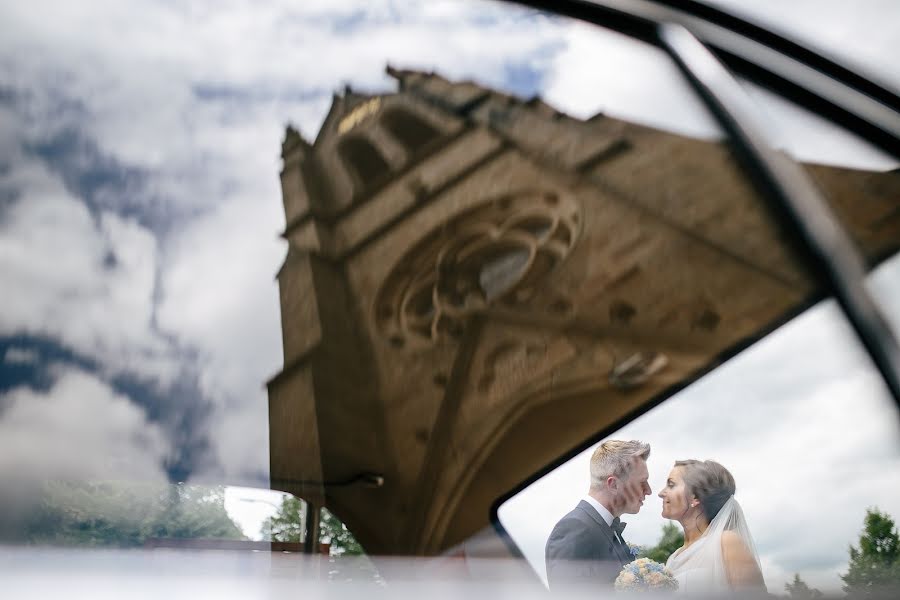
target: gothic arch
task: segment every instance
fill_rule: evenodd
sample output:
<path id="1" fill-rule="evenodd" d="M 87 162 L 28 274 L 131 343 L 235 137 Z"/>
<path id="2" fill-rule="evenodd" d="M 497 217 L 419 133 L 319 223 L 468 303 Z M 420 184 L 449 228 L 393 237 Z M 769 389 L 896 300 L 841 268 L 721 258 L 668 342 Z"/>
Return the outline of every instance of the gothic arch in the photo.
<path id="1" fill-rule="evenodd" d="M 382 124 L 387 130 L 407 151 L 408 156 L 412 156 L 419 151 L 432 140 L 439 137 L 440 133 L 437 129 L 420 117 L 409 110 L 394 107 L 385 111 L 381 119 Z"/>
<path id="2" fill-rule="evenodd" d="M 359 189 L 364 189 L 372 184 L 390 170 L 389 165 L 375 146 L 367 139 L 357 136 L 352 136 L 341 141 L 338 148 L 338 152 L 344 164 L 354 179 Z"/>
<path id="3" fill-rule="evenodd" d="M 571 450 L 571 439 L 546 435 L 549 424 L 565 429 L 584 439 L 591 437 L 609 421 L 614 421 L 633 407 L 626 403 L 611 401 L 603 404 L 612 416 L 605 420 L 585 410 L 585 406 L 598 405 L 597 398 L 609 393 L 609 385 L 595 381 L 582 379 L 568 383 L 564 388 L 548 387 L 521 398 L 517 404 L 504 411 L 503 418 L 478 428 L 459 446 L 466 447 L 468 440 L 475 442 L 466 473 L 456 482 L 452 494 L 444 499 L 432 528 L 430 537 L 424 540 L 420 552 L 428 553 L 460 543 L 480 529 L 499 496 L 518 485 L 538 468 Z M 522 466 L 528 462 L 537 466 L 521 471 Z M 535 444 L 533 440 L 546 440 L 546 445 Z"/>

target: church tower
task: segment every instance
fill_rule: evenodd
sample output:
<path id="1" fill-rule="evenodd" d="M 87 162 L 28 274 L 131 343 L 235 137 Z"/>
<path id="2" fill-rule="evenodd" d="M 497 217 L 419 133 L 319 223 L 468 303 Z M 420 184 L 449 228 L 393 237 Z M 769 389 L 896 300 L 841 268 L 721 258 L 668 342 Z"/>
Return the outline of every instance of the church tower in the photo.
<path id="1" fill-rule="evenodd" d="M 284 167 L 281 176 L 289 251 L 278 275 L 285 368 L 269 382 L 271 485 L 335 512 L 371 554 L 434 555 L 445 551 L 487 526 L 495 499 L 566 452 L 697 376 L 718 357 L 772 327 L 789 312 L 806 305 L 817 293 L 723 144 L 686 138 L 600 115 L 584 121 L 566 116 L 537 98 L 521 100 L 470 82 L 451 82 L 435 74 L 387 68 L 397 83 L 397 92 L 370 96 L 348 89 L 336 96 L 314 144 L 289 127 L 282 149 Z M 898 250 L 900 219 L 896 219 L 897 175 L 810 166 L 868 258 Z M 872 192 L 864 204 L 856 201 L 859 188 Z"/>

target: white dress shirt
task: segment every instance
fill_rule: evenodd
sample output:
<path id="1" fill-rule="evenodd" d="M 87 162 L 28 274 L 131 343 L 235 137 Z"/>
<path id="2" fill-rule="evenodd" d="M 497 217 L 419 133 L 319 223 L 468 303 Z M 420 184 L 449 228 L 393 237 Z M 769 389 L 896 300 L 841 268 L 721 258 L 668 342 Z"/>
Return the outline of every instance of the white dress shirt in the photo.
<path id="1" fill-rule="evenodd" d="M 604 520 L 608 526 L 611 526 L 614 517 L 605 506 L 604 506 L 594 498 L 588 494 L 583 499 L 590 504 L 600 515 Z M 614 530 L 614 535 L 620 543 L 624 543 L 621 537 Z"/>

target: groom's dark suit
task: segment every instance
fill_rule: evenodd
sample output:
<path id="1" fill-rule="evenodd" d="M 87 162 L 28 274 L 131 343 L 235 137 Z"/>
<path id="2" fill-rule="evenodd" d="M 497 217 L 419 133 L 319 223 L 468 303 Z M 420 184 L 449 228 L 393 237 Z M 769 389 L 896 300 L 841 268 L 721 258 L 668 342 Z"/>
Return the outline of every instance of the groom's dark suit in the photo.
<path id="1" fill-rule="evenodd" d="M 622 567 L 633 559 L 626 544 L 619 541 L 610 527 L 599 513 L 586 500 L 581 500 L 576 508 L 562 518 L 555 526 L 546 544 L 545 553 L 548 582 L 552 589 L 570 585 L 595 586 L 599 585 L 611 588 Z"/>

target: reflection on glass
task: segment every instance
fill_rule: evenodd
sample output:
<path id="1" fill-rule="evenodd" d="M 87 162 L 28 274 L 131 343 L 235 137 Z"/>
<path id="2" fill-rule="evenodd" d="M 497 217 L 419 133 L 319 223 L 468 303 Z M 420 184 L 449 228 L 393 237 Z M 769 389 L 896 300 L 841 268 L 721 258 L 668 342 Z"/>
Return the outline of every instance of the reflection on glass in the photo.
<path id="1" fill-rule="evenodd" d="M 867 280 L 867 287 L 882 309 L 885 317 L 896 336 L 900 337 L 900 274 L 900 253 L 890 258 L 872 271 Z"/>
<path id="2" fill-rule="evenodd" d="M 160 3 L 141 15 L 92 3 L 70 9 L 62 41 L 57 22 L 32 3 L 3 7 L 2 80 L 0 91 L 0 249 L 4 294 L 0 322 L 0 479 L 0 500 L 35 501 L 47 481 L 90 486 L 121 480 L 137 486 L 247 485 L 284 491 L 276 510 L 291 515 L 283 543 L 320 542 L 349 533 L 370 554 L 433 555 L 451 551 L 487 526 L 493 501 L 569 448 L 767 331 L 818 291 L 764 211 L 713 124 L 665 54 L 619 35 L 509 5 L 430 2 L 388 7 L 227 7 L 212 12 Z M 859 229 L 868 257 L 885 251 L 887 237 Z M 257 538 L 262 525 L 248 526 L 231 502 L 225 509 L 246 537 Z M 866 175 L 880 203 L 891 188 L 879 174 Z M 835 193 L 854 217 L 852 190 Z M 838 184 L 850 176 L 834 169 L 827 174 Z M 342 524 L 328 534 L 329 514 Z"/>
<path id="3" fill-rule="evenodd" d="M 675 461 L 686 459 L 715 460 L 728 468 L 736 482 L 735 498 L 740 502 L 758 551 L 769 592 L 777 594 L 799 574 L 801 581 L 828 594 L 840 593 L 850 566 L 849 544 L 857 547 L 868 509 L 875 507 L 898 521 L 900 510 L 895 491 L 900 487 L 900 439 L 894 405 L 838 308 L 830 301 L 814 307 L 712 373 L 613 434 L 608 439 L 640 439 L 650 444 L 649 481 L 652 491 L 639 513 L 622 515 L 628 526 L 623 536 L 630 543 L 639 544 L 653 559 L 663 562 L 683 543 L 680 513 L 657 496 L 666 486 Z M 535 570 L 546 580 L 545 545 L 553 525 L 587 494 L 591 447 L 508 500 L 499 510 L 500 520 Z M 900 280 L 900 272 L 893 263 L 893 271 L 882 276 Z"/>
<path id="4" fill-rule="evenodd" d="M 745 87 L 756 101 L 770 126 L 770 141 L 798 160 L 805 161 L 805 167 L 832 210 L 872 267 L 900 252 L 900 161 L 842 128 L 758 86 L 744 81 Z M 896 315 L 896 295 L 890 293 L 891 284 L 888 275 L 873 275 L 871 289 L 889 316 Z M 875 272 L 893 272 L 892 268 L 885 267 Z M 894 331 L 899 332 L 894 316 Z"/>
<path id="5" fill-rule="evenodd" d="M 787 152 L 797 160 L 812 163 L 875 171 L 887 171 L 898 167 L 897 159 L 836 124 L 794 103 L 750 82 L 742 80 L 742 84 L 761 110 L 761 122 L 768 127 L 766 133 L 774 146 Z"/>
<path id="6" fill-rule="evenodd" d="M 819 293 L 723 142 L 675 134 L 603 114 L 577 119 L 538 97 L 525 99 L 477 82 L 449 78 L 439 72 L 386 67 L 396 87 L 383 93 L 348 87 L 337 95 L 314 137 L 289 128 L 283 144 L 283 191 L 290 251 L 279 276 L 286 367 L 269 383 L 272 483 L 315 503 L 330 503 L 375 553 L 440 554 L 482 529 L 492 501 L 577 443 L 716 362 L 720 356 L 766 332 Z M 833 196 L 853 222 L 864 221 L 867 208 L 854 204 L 853 183 L 858 176 L 873 184 L 873 197 L 885 204 L 892 174 L 819 169 L 835 185 Z M 349 136 L 388 162 L 377 184 L 352 176 L 360 167 L 340 151 Z M 414 115 L 436 134 L 414 153 L 390 125 L 396 113 Z M 869 258 L 891 249 L 890 237 L 861 226 L 856 230 Z M 318 446 L 304 446 L 297 438 L 297 423 L 306 423 Z M 384 484 L 364 489 L 352 484 L 374 473 Z M 303 487 L 309 482 L 324 482 L 327 498 Z M 378 529 L 365 531 L 377 514 Z"/>
<path id="7" fill-rule="evenodd" d="M 84 481 L 48 480 L 29 490 L 25 498 L 20 497 L 18 503 L 6 503 L 2 524 L 5 540 L 33 545 L 73 546 L 129 548 L 190 547 L 194 540 L 205 540 L 228 548 L 228 542 L 239 542 L 248 538 L 225 508 L 225 486 L 205 486 L 189 484 L 160 484 L 117 481 Z"/>

